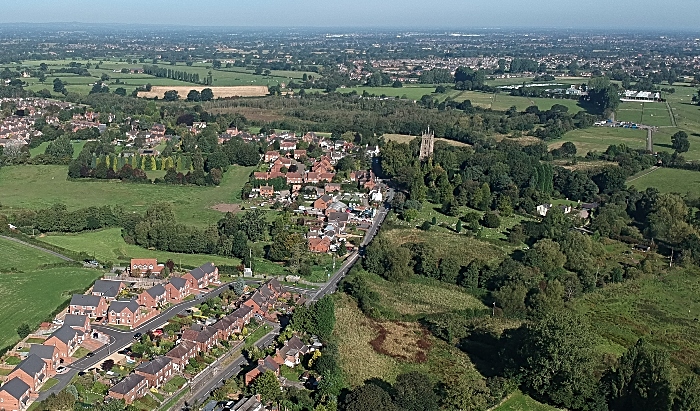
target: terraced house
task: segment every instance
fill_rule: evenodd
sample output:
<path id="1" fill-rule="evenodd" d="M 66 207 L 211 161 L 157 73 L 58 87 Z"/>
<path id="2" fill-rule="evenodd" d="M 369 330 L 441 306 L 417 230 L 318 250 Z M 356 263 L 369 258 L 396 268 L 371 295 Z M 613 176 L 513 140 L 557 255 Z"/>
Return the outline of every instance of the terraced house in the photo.
<path id="1" fill-rule="evenodd" d="M 164 356 L 159 356 L 150 361 L 141 364 L 135 369 L 135 373 L 141 375 L 147 380 L 149 388 L 159 388 L 169 380 L 173 375 L 173 364 L 171 358 Z"/>
<path id="2" fill-rule="evenodd" d="M 74 294 L 70 302 L 68 314 L 85 315 L 92 319 L 105 316 L 107 311 L 107 300 L 101 296 L 92 295 Z"/>

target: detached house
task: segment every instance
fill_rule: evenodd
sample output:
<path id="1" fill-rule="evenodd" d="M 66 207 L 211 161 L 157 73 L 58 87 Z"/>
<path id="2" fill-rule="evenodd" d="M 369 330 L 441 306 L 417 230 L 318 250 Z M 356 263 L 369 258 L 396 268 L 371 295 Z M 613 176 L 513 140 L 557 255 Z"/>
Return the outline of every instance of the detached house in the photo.
<path id="1" fill-rule="evenodd" d="M 280 369 L 279 365 L 275 362 L 273 358 L 268 356 L 264 359 L 258 360 L 258 366 L 245 374 L 244 382 L 246 386 L 250 384 L 260 375 L 264 373 L 269 370 L 273 372 L 278 378 L 280 374 Z"/>
<path id="2" fill-rule="evenodd" d="M 183 341 L 172 349 L 166 354 L 166 357 L 170 358 L 173 365 L 173 367 L 176 371 L 180 371 L 184 370 L 190 359 L 195 357 L 198 352 L 198 347 L 196 343 L 191 341 Z"/>
<path id="3" fill-rule="evenodd" d="M 212 263 L 208 263 L 190 271 L 182 277 L 188 281 L 191 289 L 200 289 L 205 288 L 211 284 L 219 281 L 219 277 L 218 268 Z"/>
<path id="4" fill-rule="evenodd" d="M 173 277 L 165 286 L 166 296 L 166 300 L 171 303 L 175 304 L 181 302 L 185 298 L 190 295 L 191 290 L 190 289 L 188 281 L 186 279 L 179 277 Z"/>
<path id="5" fill-rule="evenodd" d="M 136 367 L 135 373 L 144 377 L 147 381 L 149 387 L 159 388 L 173 376 L 173 366 L 172 361 L 169 357 L 163 356 L 159 356 L 148 362 L 143 363 Z"/>
<path id="6" fill-rule="evenodd" d="M 130 404 L 135 400 L 142 397 L 147 393 L 148 383 L 144 376 L 137 374 L 130 374 L 117 384 L 110 388 L 108 395 L 113 398 L 124 400 L 126 404 Z"/>
<path id="7" fill-rule="evenodd" d="M 146 290 L 137 296 L 137 300 L 138 304 L 147 308 L 155 308 L 165 303 L 167 299 L 167 295 L 166 288 L 162 285 L 159 284 Z"/>
<path id="8" fill-rule="evenodd" d="M 8 375 L 8 379 L 18 378 L 30 386 L 30 395 L 36 395 L 43 384 L 48 377 L 47 365 L 42 359 L 35 355 L 29 355 L 26 359 L 19 363 L 12 372 Z"/>
<path id="9" fill-rule="evenodd" d="M 115 301 L 110 304 L 108 314 L 108 323 L 114 325 L 125 325 L 132 328 L 139 325 L 142 320 L 139 303 L 133 299 L 129 301 Z"/>
<path id="10" fill-rule="evenodd" d="M 285 365 L 292 368 L 301 363 L 301 359 L 309 352 L 309 348 L 295 335 L 289 340 L 285 342 L 283 347 L 277 350 L 274 359 L 277 364 L 281 365 Z"/>
<path id="11" fill-rule="evenodd" d="M 313 206 L 313 208 L 324 212 L 333 201 L 333 197 L 329 195 L 326 194 L 314 201 Z"/>
<path id="12" fill-rule="evenodd" d="M 157 263 L 157 259 L 131 259 L 131 262 L 129 268 L 130 273 L 138 273 L 141 275 L 145 275 L 149 273 L 157 274 L 159 275 L 165 267 Z"/>
<path id="13" fill-rule="evenodd" d="M 84 333 L 88 333 L 92 330 L 89 318 L 87 316 L 83 315 L 67 314 L 64 318 L 63 326 L 67 326 L 82 332 Z"/>
<path id="14" fill-rule="evenodd" d="M 30 397 L 30 386 L 19 378 L 12 378 L 0 387 L 0 409 L 7 411 L 24 411 L 27 407 Z"/>
<path id="15" fill-rule="evenodd" d="M 273 197 L 274 195 L 274 186 L 265 185 L 260 187 L 260 196 L 263 197 Z"/>
<path id="16" fill-rule="evenodd" d="M 94 285 L 92 289 L 92 295 L 96 296 L 100 296 L 105 298 L 110 301 L 117 298 L 119 294 L 125 287 L 124 283 L 120 281 L 102 280 L 97 280 Z"/>
<path id="17" fill-rule="evenodd" d="M 58 351 L 59 357 L 61 360 L 67 358 L 77 349 L 79 344 L 82 342 L 83 334 L 82 332 L 71 327 L 64 325 L 52 334 L 44 341 L 43 345 L 56 347 Z"/>
<path id="18" fill-rule="evenodd" d="M 328 253 L 330 250 L 331 242 L 328 237 L 318 238 L 309 238 L 308 243 L 309 251 L 319 253 Z"/>
<path id="19" fill-rule="evenodd" d="M 68 313 L 70 314 L 85 315 L 91 318 L 104 317 L 107 309 L 107 303 L 104 297 L 92 295 L 74 294 L 70 303 Z"/>

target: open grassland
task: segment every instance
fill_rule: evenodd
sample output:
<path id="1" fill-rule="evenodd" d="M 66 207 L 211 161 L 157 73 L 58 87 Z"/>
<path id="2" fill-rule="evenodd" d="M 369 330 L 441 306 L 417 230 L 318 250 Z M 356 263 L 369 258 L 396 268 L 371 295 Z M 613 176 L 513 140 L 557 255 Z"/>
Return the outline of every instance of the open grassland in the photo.
<path id="1" fill-rule="evenodd" d="M 221 203 L 240 203 L 241 190 L 253 168 L 233 166 L 225 173 L 220 187 L 177 186 L 124 183 L 117 181 L 89 181 L 85 180 L 69 181 L 67 177 L 67 166 L 32 166 L 24 165 L 0 168 L 0 203 L 3 208 L 25 208 L 34 209 L 48 207 L 56 203 L 64 203 L 71 209 L 90 206 L 120 205 L 129 211 L 144 212 L 149 205 L 158 202 L 170 202 L 173 206 L 178 222 L 199 225 L 213 224 L 221 218 L 222 213 L 210 208 Z"/>
<path id="2" fill-rule="evenodd" d="M 554 411 L 558 409 L 538 402 L 519 391 L 516 391 L 503 402 L 490 410 L 495 411 Z"/>
<path id="3" fill-rule="evenodd" d="M 527 107 L 535 105 L 541 110 L 548 110 L 555 104 L 559 104 L 568 107 L 570 113 L 575 113 L 585 109 L 578 104 L 578 101 L 566 99 L 534 98 L 518 96 L 512 96 L 505 92 L 501 93 L 487 93 L 476 91 L 462 91 L 455 95 L 453 100 L 458 101 L 470 100 L 472 105 L 495 110 L 504 111 L 514 106 L 520 111 L 524 111 Z"/>
<path id="4" fill-rule="evenodd" d="M 181 264 L 188 266 L 199 266 L 208 262 L 226 265 L 237 265 L 241 262 L 237 259 L 231 259 L 219 256 L 174 253 L 147 249 L 138 246 L 125 243 L 123 239 L 119 228 L 113 228 L 104 230 L 68 235 L 50 235 L 39 238 L 44 242 L 77 252 L 85 252 L 101 261 L 122 262 L 127 262 L 132 258 L 157 258 L 159 262 L 165 262 L 170 258 L 176 265 Z"/>
<path id="5" fill-rule="evenodd" d="M 574 308 L 593 323 L 597 332 L 606 342 L 611 354 L 618 355 L 623 349 L 633 345 L 640 337 L 668 351 L 674 363 L 682 369 L 691 370 L 700 366 L 700 309 L 700 272 L 696 269 L 674 270 L 662 277 L 651 276 L 634 280 L 629 280 L 622 284 L 613 284 L 589 294 L 585 295 L 574 303 Z"/>
<path id="6" fill-rule="evenodd" d="M 376 292 L 379 297 L 377 304 L 382 308 L 381 312 L 392 312 L 405 317 L 418 317 L 433 314 L 474 309 L 482 309 L 486 308 L 482 302 L 472 295 L 466 292 L 463 288 L 427 278 L 417 277 L 409 281 L 397 283 L 387 281 L 376 275 L 371 274 L 366 277 L 371 280 L 369 284 L 371 289 Z"/>
<path id="7" fill-rule="evenodd" d="M 436 86 L 432 85 L 405 85 L 404 87 L 396 88 L 390 86 L 382 87 L 369 87 L 363 86 L 338 89 L 338 93 L 347 94 L 354 92 L 361 95 L 365 92 L 371 95 L 379 97 L 383 96 L 405 98 L 411 100 L 420 100 L 424 95 L 428 95 L 432 98 L 440 101 L 444 100 L 448 97 L 454 96 L 458 93 L 452 89 L 445 93 L 435 93 Z"/>
<path id="8" fill-rule="evenodd" d="M 663 126 L 667 127 L 673 125 L 667 108 L 664 103 L 650 103 L 622 102 L 617 110 L 615 119 L 619 121 L 635 122 L 635 123 L 654 126 Z"/>
<path id="9" fill-rule="evenodd" d="M 81 292 L 103 274 L 98 270 L 75 267 L 63 267 L 43 268 L 42 265 L 63 263 L 62 260 L 38 250 L 4 239 L 0 239 L 0 276 L 0 348 L 6 347 L 20 341 L 15 329 L 25 321 L 33 330 L 59 306 L 69 299 L 73 292 Z"/>
<path id="10" fill-rule="evenodd" d="M 624 144 L 629 147 L 635 149 L 644 149 L 646 142 L 646 131 L 637 129 L 604 127 L 592 127 L 584 129 L 577 129 L 566 133 L 562 139 L 549 143 L 550 149 L 559 147 L 565 142 L 571 142 L 575 144 L 577 148 L 577 155 L 585 156 L 586 153 L 594 151 L 603 152 L 611 145 L 615 145 Z"/>
<path id="11" fill-rule="evenodd" d="M 32 158 L 40 154 L 44 154 L 50 142 L 45 142 L 34 148 L 30 149 L 30 154 Z M 72 141 L 73 149 L 74 149 L 73 158 L 77 158 L 80 153 L 85 145 L 86 141 Z"/>
<path id="12" fill-rule="evenodd" d="M 357 307 L 354 301 L 346 295 L 341 293 L 336 301 L 336 324 L 334 332 L 339 344 L 340 359 L 348 382 L 351 386 L 356 386 L 371 378 L 377 378 L 391 382 L 401 373 L 416 370 L 424 372 L 438 379 L 443 379 L 445 375 L 468 374 L 476 380 L 483 378 L 478 373 L 466 354 L 451 346 L 419 331 L 417 324 L 388 322 L 378 322 L 367 318 Z M 405 352 L 410 349 L 411 354 L 420 351 L 423 355 L 415 356 L 407 356 Z"/>
<path id="13" fill-rule="evenodd" d="M 242 97 L 256 97 L 268 95 L 268 86 L 222 86 L 212 87 L 192 85 L 193 86 L 153 86 L 151 91 L 138 92 L 139 97 L 148 98 L 163 98 L 165 92 L 172 90 L 177 91 L 180 98 L 184 99 L 191 90 L 201 91 L 206 88 L 211 88 L 215 98 Z"/>
<path id="14" fill-rule="evenodd" d="M 400 134 L 383 134 L 385 141 L 394 141 L 400 143 L 408 143 L 414 139 L 420 137 L 408 135 Z M 441 141 L 453 146 L 460 147 L 466 147 L 471 146 L 468 144 L 443 138 L 435 138 L 435 141 Z"/>
<path id="15" fill-rule="evenodd" d="M 646 170 L 632 177 L 628 180 L 627 185 L 636 187 L 640 191 L 650 187 L 654 187 L 663 193 L 670 193 L 689 194 L 695 197 L 700 196 L 700 172 L 687 170 L 664 168 L 658 168 L 653 170 Z"/>

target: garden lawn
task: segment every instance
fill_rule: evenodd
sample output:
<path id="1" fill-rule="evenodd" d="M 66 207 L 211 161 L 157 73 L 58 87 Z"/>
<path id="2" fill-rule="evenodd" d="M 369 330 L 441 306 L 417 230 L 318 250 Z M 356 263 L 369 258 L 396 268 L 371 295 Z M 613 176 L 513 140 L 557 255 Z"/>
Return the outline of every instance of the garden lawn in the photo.
<path id="1" fill-rule="evenodd" d="M 241 260 L 212 255 L 174 253 L 147 249 L 136 245 L 127 244 L 122 237 L 120 228 L 112 228 L 104 230 L 62 235 L 49 235 L 39 238 L 44 242 L 77 252 L 85 252 L 100 261 L 109 262 L 127 262 L 132 258 L 157 258 L 159 262 L 165 262 L 170 259 L 177 265 L 181 264 L 187 266 L 199 266 L 209 262 L 213 262 L 218 265 L 239 265 Z"/>
<path id="2" fill-rule="evenodd" d="M 642 191 L 649 187 L 653 187 L 664 193 L 670 193 L 689 194 L 693 197 L 700 196 L 700 172 L 696 171 L 666 168 L 659 168 L 652 170 L 645 170 L 636 175 L 631 177 L 627 182 L 627 186 L 633 186 Z"/>
<path id="3" fill-rule="evenodd" d="M 233 166 L 226 172 L 220 186 L 213 187 L 180 186 L 124 183 L 117 181 L 79 180 L 71 181 L 67 179 L 67 166 L 43 166 L 21 165 L 0 168 L 0 204 L 4 208 L 45 208 L 57 203 L 64 203 L 71 209 L 90 206 L 121 205 L 128 211 L 144 212 L 148 206 L 156 202 L 168 202 L 173 205 L 177 222 L 202 226 L 215 223 L 222 217 L 222 213 L 211 208 L 220 203 L 240 203 L 242 186 L 247 182 L 252 168 Z"/>
<path id="4" fill-rule="evenodd" d="M 669 352 L 673 363 L 682 370 L 690 371 L 700 366 L 700 341 L 697 337 L 700 333 L 700 271 L 696 269 L 676 269 L 661 277 L 651 276 L 634 280 L 628 280 L 620 284 L 612 284 L 575 300 L 573 308 L 596 325 L 595 330 L 604 341 L 610 354 L 619 355 L 641 338 Z"/>
<path id="5" fill-rule="evenodd" d="M 168 393 L 172 393 L 176 391 L 182 387 L 187 381 L 185 378 L 179 375 L 175 375 L 175 376 L 166 382 L 167 383 L 163 386 L 163 390 Z"/>
<path id="6" fill-rule="evenodd" d="M 81 293 L 103 274 L 98 270 L 73 267 L 59 267 L 42 269 L 40 264 L 57 263 L 62 261 L 35 249 L 19 245 L 8 240 L 0 239 L 0 255 L 4 255 L 0 262 L 0 348 L 12 345 L 20 340 L 15 331 L 19 325 L 26 322 L 33 330 L 43 321 L 50 320 L 49 315 L 62 304 L 68 301 L 73 293 Z"/>

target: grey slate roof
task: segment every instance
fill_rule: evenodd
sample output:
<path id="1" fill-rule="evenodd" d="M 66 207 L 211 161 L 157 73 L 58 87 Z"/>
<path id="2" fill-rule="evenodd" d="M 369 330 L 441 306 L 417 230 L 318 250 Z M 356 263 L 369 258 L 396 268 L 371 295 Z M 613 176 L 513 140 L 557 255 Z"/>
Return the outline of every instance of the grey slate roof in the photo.
<path id="1" fill-rule="evenodd" d="M 126 309 L 134 313 L 139 309 L 139 303 L 134 300 L 127 301 L 114 301 L 110 304 L 108 312 L 122 312 Z"/>
<path id="2" fill-rule="evenodd" d="M 180 289 L 184 288 L 187 282 L 188 281 L 180 277 L 172 277 L 169 282 L 175 287 L 175 288 Z"/>
<path id="3" fill-rule="evenodd" d="M 5 391 L 13 397 L 19 400 L 26 394 L 27 394 L 30 388 L 26 383 L 19 378 L 15 377 L 4 384 L 0 387 L 0 391 Z"/>
<path id="4" fill-rule="evenodd" d="M 15 370 L 22 370 L 31 377 L 35 377 L 40 374 L 45 366 L 45 362 L 40 358 L 36 355 L 29 355 L 26 359 L 20 362 L 15 368 Z"/>
<path id="5" fill-rule="evenodd" d="M 53 333 L 49 338 L 54 337 L 58 338 L 61 341 L 67 344 L 80 332 L 72 328 L 72 327 L 64 325 Z"/>
<path id="6" fill-rule="evenodd" d="M 166 357 L 162 356 L 159 356 L 148 362 L 143 363 L 136 367 L 135 371 L 139 371 L 151 375 L 155 375 L 164 368 L 171 362 L 171 358 Z"/>
<path id="7" fill-rule="evenodd" d="M 93 287 L 93 293 L 98 293 L 106 297 L 115 297 L 119 294 L 119 289 L 122 283 L 121 281 L 105 280 L 97 280 Z"/>
<path id="8" fill-rule="evenodd" d="M 88 295 L 78 294 L 74 294 L 71 300 L 70 305 L 86 306 L 98 306 L 100 302 L 101 298 L 100 296 Z"/>
<path id="9" fill-rule="evenodd" d="M 245 318 L 252 310 L 253 309 L 248 306 L 242 305 L 240 307 L 233 312 L 233 313 L 229 315 L 236 318 Z"/>
<path id="10" fill-rule="evenodd" d="M 84 326 L 86 322 L 87 316 L 83 315 L 67 314 L 64 319 L 64 323 L 63 324 L 64 326 L 75 327 L 84 327 Z"/>
<path id="11" fill-rule="evenodd" d="M 36 356 L 42 359 L 52 359 L 55 351 L 57 347 L 47 345 L 31 344 L 29 352 L 29 356 Z"/>
<path id="12" fill-rule="evenodd" d="M 158 296 L 164 295 L 165 293 L 165 288 L 160 284 L 159 284 L 152 287 L 145 291 L 152 297 L 155 298 Z"/>
<path id="13" fill-rule="evenodd" d="M 190 271 L 190 273 L 194 278 L 198 280 L 202 278 L 207 274 L 214 272 L 215 268 L 216 268 L 214 264 L 210 262 L 203 265 Z"/>
<path id="14" fill-rule="evenodd" d="M 145 378 L 138 374 L 130 374 L 121 381 L 112 387 L 109 391 L 121 394 L 127 394 L 140 384 L 142 383 Z"/>

